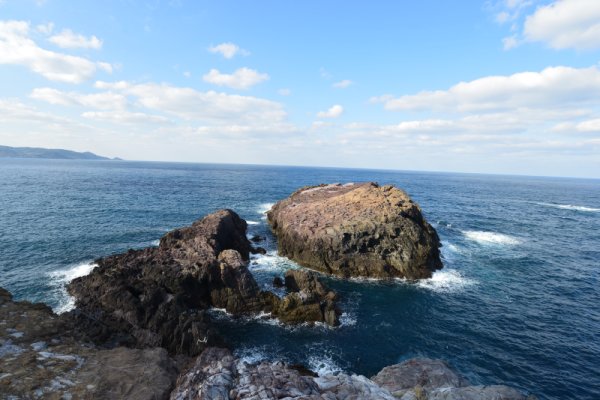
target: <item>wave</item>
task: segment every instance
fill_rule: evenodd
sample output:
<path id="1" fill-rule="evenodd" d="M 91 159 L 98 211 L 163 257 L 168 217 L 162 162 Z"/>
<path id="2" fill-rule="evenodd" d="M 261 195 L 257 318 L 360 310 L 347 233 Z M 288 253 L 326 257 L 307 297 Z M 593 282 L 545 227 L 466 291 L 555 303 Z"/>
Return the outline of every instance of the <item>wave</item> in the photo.
<path id="1" fill-rule="evenodd" d="M 261 219 L 266 220 L 266 213 L 272 208 L 275 203 L 263 203 L 259 205 L 257 209 L 257 213 L 262 215 L 261 218 Z"/>
<path id="2" fill-rule="evenodd" d="M 591 207 L 574 205 L 566 204 L 541 203 L 540 203 L 536 203 L 544 206 L 550 207 L 569 210 L 587 212 L 600 212 L 600 208 L 595 208 Z"/>
<path id="3" fill-rule="evenodd" d="M 477 283 L 477 281 L 462 276 L 459 271 L 451 269 L 446 269 L 434 272 L 431 278 L 419 280 L 416 284 L 417 287 L 440 293 L 449 293 L 460 292 L 465 288 L 473 285 Z"/>
<path id="4" fill-rule="evenodd" d="M 275 250 L 272 250 L 263 255 L 259 254 L 251 256 L 251 262 L 249 267 L 250 271 L 266 271 L 270 272 L 283 273 L 290 269 L 298 269 L 301 267 L 293 261 L 285 257 L 279 256 Z"/>
<path id="5" fill-rule="evenodd" d="M 54 312 L 60 314 L 72 310 L 75 306 L 75 299 L 69 295 L 66 289 L 66 285 L 75 279 L 89 274 L 98 265 L 92 262 L 85 262 L 65 269 L 53 271 L 48 274 L 50 278 L 50 283 L 53 288 L 56 295 L 58 305 L 54 308 Z"/>
<path id="6" fill-rule="evenodd" d="M 261 223 L 259 222 L 250 220 L 246 220 L 246 223 L 249 225 L 258 225 Z"/>
<path id="7" fill-rule="evenodd" d="M 310 370 L 316 373 L 320 376 L 338 374 L 336 373 L 344 372 L 344 370 L 339 364 L 334 361 L 333 357 L 326 353 L 324 354 L 321 346 L 317 346 L 319 347 L 314 349 L 317 354 L 310 354 L 307 361 L 308 367 Z"/>
<path id="8" fill-rule="evenodd" d="M 512 236 L 500 233 L 495 232 L 479 231 L 468 230 L 462 232 L 465 237 L 480 244 L 511 245 L 517 245 L 521 243 L 520 240 Z"/>

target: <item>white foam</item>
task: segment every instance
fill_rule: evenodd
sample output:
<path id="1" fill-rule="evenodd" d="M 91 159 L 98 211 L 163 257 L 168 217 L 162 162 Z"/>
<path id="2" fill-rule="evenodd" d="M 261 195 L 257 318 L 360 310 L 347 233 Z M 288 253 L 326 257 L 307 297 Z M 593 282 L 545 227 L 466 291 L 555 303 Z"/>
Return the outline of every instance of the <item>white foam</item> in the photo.
<path id="1" fill-rule="evenodd" d="M 313 354 L 309 355 L 307 362 L 309 369 L 315 372 L 320 376 L 327 375 L 331 375 L 343 372 L 343 368 L 337 364 L 329 354 L 323 352 L 321 348 L 318 349 L 318 355 Z"/>
<path id="2" fill-rule="evenodd" d="M 346 312 L 343 312 L 340 317 L 339 319 L 340 323 L 340 327 L 354 326 L 357 322 L 357 318 L 354 314 Z"/>
<path id="3" fill-rule="evenodd" d="M 251 256 L 251 262 L 249 268 L 252 271 L 267 271 L 272 272 L 283 273 L 290 269 L 296 269 L 300 268 L 298 264 L 285 257 L 279 256 L 275 250 L 272 250 L 263 255 L 259 254 Z"/>
<path id="4" fill-rule="evenodd" d="M 495 232 L 479 231 L 475 231 L 470 230 L 466 231 L 462 231 L 463 235 L 467 238 L 480 244 L 489 245 L 489 244 L 500 245 L 517 245 L 521 243 L 520 240 L 512 236 L 500 233 Z"/>
<path id="5" fill-rule="evenodd" d="M 84 263 L 75 265 L 69 268 L 54 271 L 49 273 L 51 286 L 54 286 L 58 299 L 58 306 L 55 307 L 54 311 L 59 314 L 72 310 L 75 306 L 75 299 L 66 292 L 66 285 L 70 282 L 75 279 L 89 274 L 98 265 L 92 262 L 86 262 Z"/>
<path id="6" fill-rule="evenodd" d="M 562 209 L 578 211 L 587 212 L 600 212 L 600 208 L 596 208 L 584 206 L 573 205 L 567 204 L 563 204 L 541 203 L 537 203 L 537 204 L 546 206 L 551 207 Z"/>
<path id="7" fill-rule="evenodd" d="M 150 242 L 151 247 L 152 246 L 156 246 L 155 247 L 160 245 L 160 239 L 156 239 L 158 240 L 154 240 Z"/>
<path id="8" fill-rule="evenodd" d="M 441 293 L 449 293 L 458 292 L 469 286 L 473 285 L 477 283 L 475 280 L 463 277 L 459 271 L 451 269 L 446 269 L 434 272 L 431 278 L 420 280 L 416 283 L 417 287 Z"/>
<path id="9" fill-rule="evenodd" d="M 266 360 L 269 358 L 266 352 L 265 347 L 252 347 L 250 348 L 244 348 L 234 353 L 236 357 L 241 361 L 239 362 L 244 362 L 251 365 L 256 364 Z"/>
<path id="10" fill-rule="evenodd" d="M 257 210 L 258 214 L 264 214 L 268 212 L 274 205 L 276 203 L 263 203 L 259 205 Z"/>
<path id="11" fill-rule="evenodd" d="M 253 220 L 248 220 L 245 222 L 249 225 L 259 225 L 260 223 L 261 222 L 251 221 Z"/>

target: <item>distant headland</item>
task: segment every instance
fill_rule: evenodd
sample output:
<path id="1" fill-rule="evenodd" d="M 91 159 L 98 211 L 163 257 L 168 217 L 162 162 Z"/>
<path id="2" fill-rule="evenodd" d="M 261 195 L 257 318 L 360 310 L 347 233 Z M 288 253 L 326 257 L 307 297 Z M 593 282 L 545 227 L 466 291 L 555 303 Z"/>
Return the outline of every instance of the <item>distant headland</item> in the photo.
<path id="1" fill-rule="evenodd" d="M 28 158 L 51 159 L 91 160 L 121 160 L 118 158 L 111 158 L 100 156 L 90 152 L 79 152 L 62 149 L 51 149 L 27 147 L 12 147 L 0 145 L 0 158 Z"/>

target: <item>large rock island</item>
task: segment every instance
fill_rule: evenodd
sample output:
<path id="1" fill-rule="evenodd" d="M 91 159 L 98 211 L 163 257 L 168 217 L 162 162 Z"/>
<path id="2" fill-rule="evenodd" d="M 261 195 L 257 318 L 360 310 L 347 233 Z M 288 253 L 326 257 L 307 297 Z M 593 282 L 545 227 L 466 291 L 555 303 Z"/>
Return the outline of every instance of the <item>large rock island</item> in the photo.
<path id="1" fill-rule="evenodd" d="M 412 201 L 405 192 L 392 186 L 380 186 L 375 183 L 315 185 L 299 189 L 288 198 L 275 204 L 267 214 L 269 224 L 277 237 L 279 253 L 306 267 L 342 277 L 358 277 L 422 279 L 431 277 L 433 271 L 442 268 L 439 251 L 440 243 L 437 233 L 424 218 L 418 205 Z"/>

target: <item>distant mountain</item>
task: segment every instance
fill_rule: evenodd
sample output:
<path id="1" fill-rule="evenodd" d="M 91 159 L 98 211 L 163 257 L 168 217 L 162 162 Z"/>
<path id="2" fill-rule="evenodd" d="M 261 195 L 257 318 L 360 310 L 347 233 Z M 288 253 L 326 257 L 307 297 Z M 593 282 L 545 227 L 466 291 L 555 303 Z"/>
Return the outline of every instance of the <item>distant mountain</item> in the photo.
<path id="1" fill-rule="evenodd" d="M 18 147 L 0 146 L 0 158 L 31 158 L 54 159 L 92 160 L 120 160 L 116 158 L 113 159 L 97 155 L 90 152 L 77 152 L 68 150 L 60 149 L 30 148 L 32 147 Z"/>

